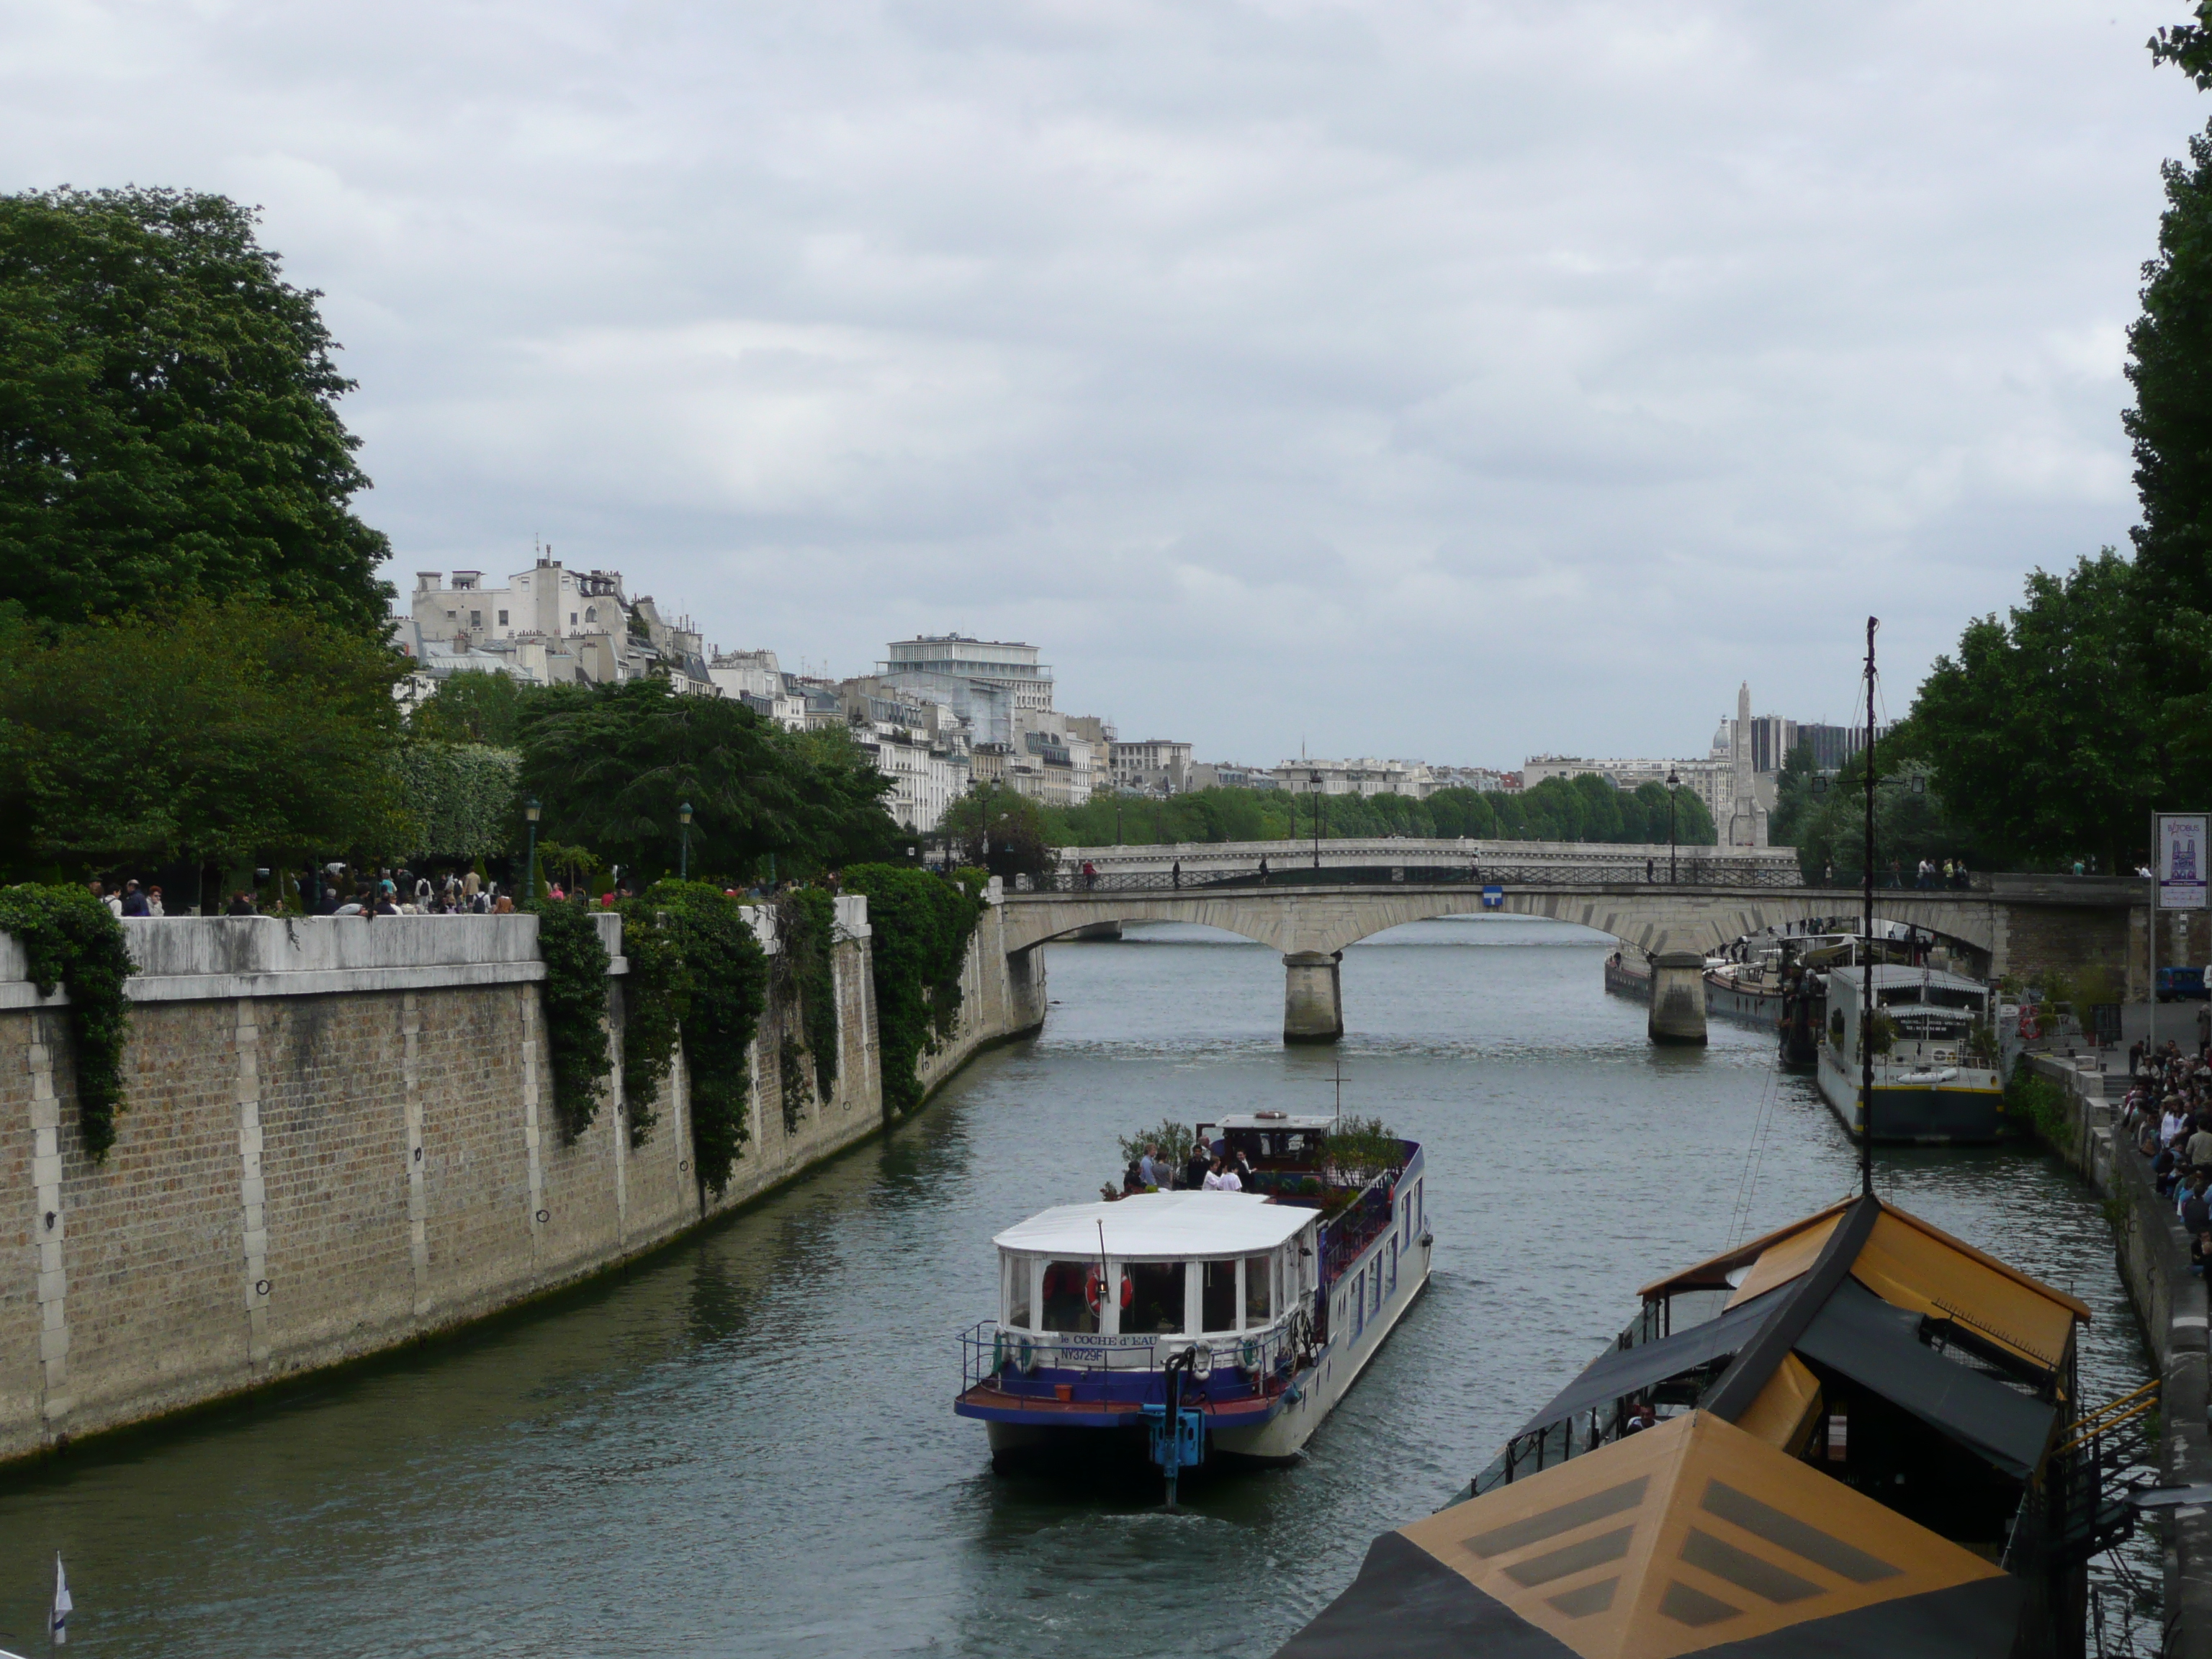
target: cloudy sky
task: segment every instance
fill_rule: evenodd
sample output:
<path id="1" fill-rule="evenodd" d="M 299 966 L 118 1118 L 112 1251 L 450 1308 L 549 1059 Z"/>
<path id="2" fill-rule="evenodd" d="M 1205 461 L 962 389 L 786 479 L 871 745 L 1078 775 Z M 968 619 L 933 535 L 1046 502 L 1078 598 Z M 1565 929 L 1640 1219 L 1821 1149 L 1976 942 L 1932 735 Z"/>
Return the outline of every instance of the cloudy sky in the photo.
<path id="1" fill-rule="evenodd" d="M 1881 614 L 1892 714 L 1969 616 L 2008 605 L 2025 571 L 2124 540 L 2135 511 L 2122 433 L 2124 337 L 2160 207 L 2158 169 L 2212 109 L 2142 46 L 2180 1 L 1978 0 L 1807 8 L 1755 0 L 814 0 L 680 4 L 11 0 L 0 6 L 0 188 L 141 183 L 216 189 L 257 204 L 295 282 L 319 288 L 360 390 L 348 400 L 403 588 L 417 568 L 520 569 L 541 536 L 570 564 L 614 567 L 726 647 L 773 647 L 787 666 L 864 672 L 893 636 L 950 629 L 1042 644 L 1067 708 L 1255 763 L 1311 750 L 1510 766 L 1528 754 L 1699 751 L 1746 676 L 1762 712 L 1844 718 L 1866 614 Z"/>

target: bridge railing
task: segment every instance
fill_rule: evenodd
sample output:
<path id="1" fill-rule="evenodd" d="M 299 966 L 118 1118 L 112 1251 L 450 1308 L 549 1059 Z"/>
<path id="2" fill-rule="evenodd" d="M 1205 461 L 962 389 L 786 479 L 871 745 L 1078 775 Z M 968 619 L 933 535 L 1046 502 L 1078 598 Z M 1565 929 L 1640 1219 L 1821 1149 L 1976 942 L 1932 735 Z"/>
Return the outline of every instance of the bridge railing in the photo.
<path id="1" fill-rule="evenodd" d="M 1453 865 L 1412 862 L 1364 866 L 1273 866 L 1266 871 L 1061 872 L 1016 878 L 1015 891 L 1048 894 L 1149 891 L 1232 891 L 1319 886 L 1459 885 L 1478 888 L 1487 886 L 1638 885 L 1752 889 L 1802 889 L 1807 885 L 1796 868 L 1720 859 L 1678 858 L 1671 871 L 1664 860 L 1649 866 L 1609 861 L 1578 866 L 1551 860 L 1533 864 L 1494 864 L 1472 860 Z"/>

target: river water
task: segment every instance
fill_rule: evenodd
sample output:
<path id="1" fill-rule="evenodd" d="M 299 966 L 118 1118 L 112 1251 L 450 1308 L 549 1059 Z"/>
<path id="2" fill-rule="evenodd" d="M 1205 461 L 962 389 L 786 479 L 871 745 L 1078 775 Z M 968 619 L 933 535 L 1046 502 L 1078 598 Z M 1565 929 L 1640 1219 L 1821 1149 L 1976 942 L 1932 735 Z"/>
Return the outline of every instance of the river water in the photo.
<path id="1" fill-rule="evenodd" d="M 1335 1052 L 1280 1046 L 1282 970 L 1273 952 L 1190 927 L 1133 929 L 1128 940 L 1050 948 L 1051 1016 L 1042 1037 L 981 1057 L 912 1125 L 642 1265 L 461 1336 L 259 1401 L 101 1443 L 0 1481 L 1 1644 L 34 1651 L 58 1548 L 78 1606 L 68 1651 L 84 1656 L 415 1656 L 1265 1655 L 1348 1583 L 1372 1534 L 1437 1509 L 1632 1314 L 1638 1284 L 1847 1194 L 1856 1155 L 1807 1082 L 1774 1073 L 1768 1038 L 1718 1023 L 1705 1051 L 1650 1048 L 1642 1008 L 1602 994 L 1599 936 L 1550 923 L 1487 919 L 1417 924 L 1349 951 L 1342 969 L 1348 1037 Z M 1160 1514 L 1140 1491 L 1075 1490 L 990 1473 L 981 1426 L 953 1418 L 960 1330 L 992 1311 L 993 1233 L 1048 1203 L 1086 1199 L 1118 1170 L 1115 1137 L 1159 1121 L 1260 1107 L 1328 1109 L 1341 1066 L 1343 1103 L 1427 1144 L 1433 1284 L 1295 1468 L 1192 1483 L 1183 1513 Z M 2008 1150 L 1880 1154 L 1883 1195 L 2082 1297 L 2097 1312 L 2084 1346 L 2084 1392 L 2110 1398 L 2149 1375 L 2094 1197 L 2045 1157 Z"/>

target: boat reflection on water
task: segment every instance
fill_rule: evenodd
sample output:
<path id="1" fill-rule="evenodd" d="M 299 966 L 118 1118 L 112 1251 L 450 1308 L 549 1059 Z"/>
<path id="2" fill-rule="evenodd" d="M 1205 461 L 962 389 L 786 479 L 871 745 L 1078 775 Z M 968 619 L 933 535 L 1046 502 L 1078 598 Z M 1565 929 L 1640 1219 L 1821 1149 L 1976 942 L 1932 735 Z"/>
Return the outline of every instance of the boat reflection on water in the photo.
<path id="1" fill-rule="evenodd" d="M 1891 1658 L 2078 1655 L 2084 1643 L 2087 1560 L 2129 1535 L 2135 1516 L 2117 1481 L 2136 1460 L 2157 1403 L 2154 1387 L 2087 1415 L 2076 1405 L 2075 1335 L 2087 1307 L 1868 1194 L 1644 1288 L 1642 1314 L 1595 1362 L 1526 1423 L 1454 1505 L 1377 1540 L 1352 1587 L 1279 1652 L 1278 1659 L 1403 1659 L 1478 1652 L 1499 1658 L 1674 1655 L 1723 1647 L 1730 1656 L 1879 1652 Z"/>

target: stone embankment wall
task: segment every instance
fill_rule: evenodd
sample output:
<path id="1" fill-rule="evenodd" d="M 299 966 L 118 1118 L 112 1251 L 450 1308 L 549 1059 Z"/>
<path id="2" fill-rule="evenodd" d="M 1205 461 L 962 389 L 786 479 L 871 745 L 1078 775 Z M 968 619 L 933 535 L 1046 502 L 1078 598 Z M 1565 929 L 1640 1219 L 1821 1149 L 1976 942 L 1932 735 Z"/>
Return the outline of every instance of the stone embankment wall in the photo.
<path id="1" fill-rule="evenodd" d="M 2068 1110 L 2065 1123 L 2051 1139 L 2054 1149 L 2106 1196 L 2114 1224 L 2120 1267 L 2162 1375 L 2160 1467 L 2162 1485 L 2184 1486 L 2212 1483 L 2212 1431 L 2208 1431 L 2208 1309 L 2205 1283 L 2190 1271 L 2187 1237 L 2170 1203 L 2160 1198 L 2144 1160 L 2121 1142 L 2100 1073 L 2038 1055 L 2027 1062 L 2064 1088 Z M 2166 1519 L 2164 1654 L 2173 1659 L 2212 1659 L 2212 1505 L 2192 1505 L 2169 1511 Z"/>
<path id="2" fill-rule="evenodd" d="M 124 1110 L 107 1158 L 93 1163 L 79 1137 L 64 994 L 40 998 L 15 941 L 0 934 L 0 1456 L 18 1455 L 447 1330 L 607 1267 L 753 1198 L 882 1128 L 882 1096 L 866 900 L 841 898 L 834 960 L 841 1054 L 830 1099 L 808 1098 L 786 1123 L 780 1046 L 798 1027 L 793 1010 L 772 1005 L 752 1047 L 751 1137 L 725 1192 L 703 1194 L 692 1170 L 687 1086 L 680 1054 L 646 1143 L 632 1148 L 618 1072 L 595 1122 L 570 1144 L 552 1114 L 534 917 L 178 919 L 125 922 L 136 960 Z M 1042 1024 L 1045 987 L 1034 952 L 1007 959 L 995 905 L 971 946 L 958 1038 L 927 1061 L 933 1087 L 980 1048 Z M 603 917 L 615 984 L 624 973 L 618 918 Z M 753 913 L 772 951 L 772 916 Z"/>

